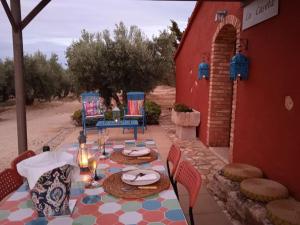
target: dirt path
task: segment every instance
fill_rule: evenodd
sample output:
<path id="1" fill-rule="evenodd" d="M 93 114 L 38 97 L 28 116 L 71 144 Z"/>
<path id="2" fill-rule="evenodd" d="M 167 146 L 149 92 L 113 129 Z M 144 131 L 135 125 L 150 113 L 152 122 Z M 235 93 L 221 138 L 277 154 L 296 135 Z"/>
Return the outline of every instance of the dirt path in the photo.
<path id="1" fill-rule="evenodd" d="M 50 146 L 54 147 L 59 141 L 74 129 L 74 125 L 73 125 L 70 117 L 75 110 L 80 108 L 81 104 L 76 100 L 74 101 L 57 101 L 49 103 L 42 103 L 33 106 L 27 107 L 27 123 L 28 143 L 29 149 L 37 151 L 41 149 L 43 145 L 50 142 Z M 0 122 L 0 171 L 8 166 L 10 162 L 17 154 L 17 140 L 16 115 L 15 106 L 5 108 L 7 109 L 0 114 L 1 119 Z"/>
<path id="2" fill-rule="evenodd" d="M 27 107 L 27 122 L 28 144 L 29 149 L 39 152 L 44 144 L 50 145 L 51 149 L 52 149 L 59 145 L 75 128 L 71 120 L 71 116 L 74 111 L 81 108 L 81 104 L 76 100 L 71 101 L 56 101 L 36 104 L 36 105 Z M 0 107 L 0 171 L 8 167 L 12 159 L 18 155 L 17 140 L 16 115 L 15 106 Z M 175 97 L 175 88 L 167 86 L 158 86 L 155 90 L 148 95 L 147 99 L 155 101 L 162 106 L 162 118 L 169 114 L 168 108 L 173 105 Z"/>

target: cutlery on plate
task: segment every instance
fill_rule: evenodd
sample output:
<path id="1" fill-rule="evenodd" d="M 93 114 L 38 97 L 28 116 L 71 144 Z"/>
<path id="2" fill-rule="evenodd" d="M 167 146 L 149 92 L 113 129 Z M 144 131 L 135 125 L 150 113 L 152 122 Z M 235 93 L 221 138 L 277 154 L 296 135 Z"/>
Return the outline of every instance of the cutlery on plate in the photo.
<path id="1" fill-rule="evenodd" d="M 137 157 L 137 159 L 151 159 L 151 157 L 147 156 L 143 156 L 145 157 Z"/>
<path id="2" fill-rule="evenodd" d="M 134 152 L 139 151 L 138 149 L 133 149 L 131 150 L 126 154 L 129 155 Z"/>
<path id="3" fill-rule="evenodd" d="M 148 190 L 146 189 L 153 190 L 159 188 L 156 186 L 138 186 L 138 189 L 143 189 Z"/>
<path id="4" fill-rule="evenodd" d="M 124 191 L 131 191 L 140 189 L 141 190 L 155 190 L 159 187 L 155 186 L 124 186 L 126 187 L 121 187 L 121 190 Z"/>
<path id="5" fill-rule="evenodd" d="M 135 175 L 134 179 L 130 180 L 130 182 L 134 182 L 138 177 L 141 177 L 147 175 L 144 173 L 139 173 Z"/>
<path id="6" fill-rule="evenodd" d="M 126 192 L 127 191 L 135 190 L 138 188 L 135 186 L 124 186 L 126 187 L 121 187 L 121 190 Z"/>

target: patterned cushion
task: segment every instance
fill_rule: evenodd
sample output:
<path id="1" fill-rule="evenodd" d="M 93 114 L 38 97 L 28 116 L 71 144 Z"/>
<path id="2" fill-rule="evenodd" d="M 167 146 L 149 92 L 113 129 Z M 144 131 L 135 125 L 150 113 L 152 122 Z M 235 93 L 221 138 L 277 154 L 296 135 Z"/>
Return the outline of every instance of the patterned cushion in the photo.
<path id="1" fill-rule="evenodd" d="M 141 115 L 142 113 L 143 106 L 144 102 L 144 100 L 128 100 L 128 113 L 126 114 L 131 115 Z"/>
<path id="2" fill-rule="evenodd" d="M 71 184 L 71 174 L 72 166 L 68 165 L 64 165 L 66 166 L 59 167 L 45 173 L 41 176 L 34 187 L 31 192 L 32 200 L 37 211 L 39 216 L 53 216 L 68 215 L 70 214 L 69 203 L 70 192 Z"/>
<path id="3" fill-rule="evenodd" d="M 101 111 L 104 107 L 99 98 L 94 96 L 89 96 L 91 97 L 87 97 L 83 103 L 84 105 L 85 115 L 88 117 L 92 117 L 96 115 L 99 115 L 104 114 Z"/>

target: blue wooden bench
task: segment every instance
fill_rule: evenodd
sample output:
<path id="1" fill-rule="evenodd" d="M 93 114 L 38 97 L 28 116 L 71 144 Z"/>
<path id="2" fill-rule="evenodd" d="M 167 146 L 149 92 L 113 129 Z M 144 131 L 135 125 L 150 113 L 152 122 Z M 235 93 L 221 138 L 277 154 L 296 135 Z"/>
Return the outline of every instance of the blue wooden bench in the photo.
<path id="1" fill-rule="evenodd" d="M 101 120 L 97 122 L 96 126 L 99 130 L 107 128 L 133 128 L 134 130 L 134 139 L 137 140 L 137 133 L 138 125 L 139 125 L 137 120 L 122 120 L 117 122 L 109 120 L 110 121 L 103 120 Z"/>

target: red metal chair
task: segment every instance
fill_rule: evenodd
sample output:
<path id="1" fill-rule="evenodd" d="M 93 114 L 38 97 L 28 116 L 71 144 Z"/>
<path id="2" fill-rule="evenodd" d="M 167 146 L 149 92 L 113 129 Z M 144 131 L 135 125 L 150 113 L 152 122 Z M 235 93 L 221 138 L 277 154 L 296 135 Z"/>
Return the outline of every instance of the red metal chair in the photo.
<path id="1" fill-rule="evenodd" d="M 11 163 L 11 168 L 17 172 L 17 169 L 16 165 L 20 162 L 26 159 L 36 155 L 34 151 L 30 150 L 28 150 L 24 152 L 15 158 Z M 21 179 L 22 177 L 17 173 L 17 174 L 19 176 L 20 176 Z"/>
<path id="2" fill-rule="evenodd" d="M 22 185 L 23 181 L 22 177 L 20 177 L 16 171 L 16 170 L 9 168 L 10 169 L 6 169 L 0 173 L 0 181 L 1 179 L 0 186 L 0 201 L 6 197 L 7 195 L 16 190 Z"/>
<path id="3" fill-rule="evenodd" d="M 175 173 L 179 162 L 181 157 L 181 151 L 179 147 L 173 144 L 170 149 L 167 158 L 167 168 L 168 174 L 172 184 L 173 184 L 173 177 Z M 172 171 L 170 171 L 170 167 L 169 162 L 173 163 L 172 164 Z"/>
<path id="4" fill-rule="evenodd" d="M 181 183 L 187 190 L 189 194 L 189 213 L 191 224 L 192 225 L 194 225 L 193 212 L 193 206 L 194 206 L 201 186 L 202 180 L 201 175 L 197 169 L 193 167 L 190 163 L 186 161 L 182 161 L 179 165 L 177 171 L 175 175 L 174 186 L 175 192 L 178 198 L 177 182 Z"/>

